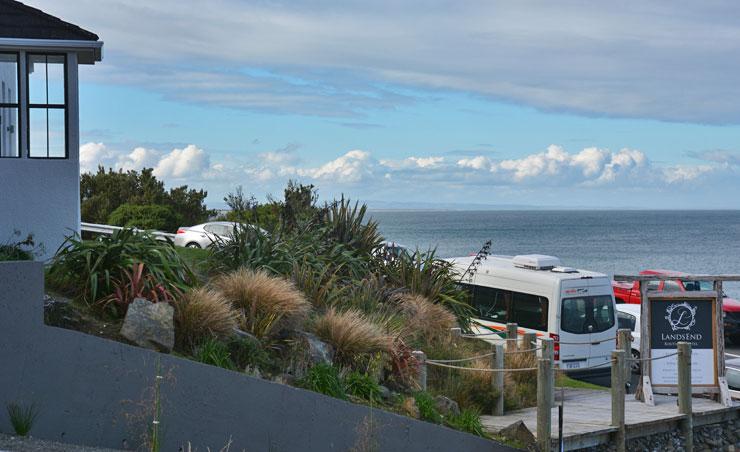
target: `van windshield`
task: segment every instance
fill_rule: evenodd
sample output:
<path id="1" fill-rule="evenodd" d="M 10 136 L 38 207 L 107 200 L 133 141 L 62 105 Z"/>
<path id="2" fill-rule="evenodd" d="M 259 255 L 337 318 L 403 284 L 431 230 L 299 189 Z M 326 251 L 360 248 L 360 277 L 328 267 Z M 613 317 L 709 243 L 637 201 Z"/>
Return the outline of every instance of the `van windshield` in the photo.
<path id="1" fill-rule="evenodd" d="M 561 323 L 561 330 L 567 332 L 577 334 L 583 334 L 596 333 L 606 331 L 613 327 L 615 322 L 613 303 L 610 295 L 568 298 L 562 300 Z"/>

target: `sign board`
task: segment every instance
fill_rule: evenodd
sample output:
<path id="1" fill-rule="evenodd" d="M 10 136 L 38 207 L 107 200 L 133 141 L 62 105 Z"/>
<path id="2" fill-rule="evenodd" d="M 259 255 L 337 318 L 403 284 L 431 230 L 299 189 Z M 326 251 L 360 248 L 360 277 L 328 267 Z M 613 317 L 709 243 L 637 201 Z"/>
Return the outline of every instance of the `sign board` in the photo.
<path id="1" fill-rule="evenodd" d="M 698 299 L 683 299 L 651 297 L 649 299 L 650 319 L 650 355 L 653 360 L 650 364 L 651 383 L 654 388 L 677 385 L 677 367 L 678 357 L 674 355 L 663 359 L 658 358 L 676 353 L 677 342 L 688 342 L 692 344 L 691 371 L 692 386 L 714 387 L 718 386 L 717 361 L 717 347 L 715 320 L 716 298 Z"/>

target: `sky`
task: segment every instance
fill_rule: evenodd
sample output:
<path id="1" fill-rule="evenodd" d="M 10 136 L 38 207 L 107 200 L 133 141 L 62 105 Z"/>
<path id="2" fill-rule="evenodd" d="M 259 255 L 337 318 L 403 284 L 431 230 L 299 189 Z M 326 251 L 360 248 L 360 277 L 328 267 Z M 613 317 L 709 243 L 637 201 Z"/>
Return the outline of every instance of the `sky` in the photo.
<path id="1" fill-rule="evenodd" d="M 288 178 L 316 185 L 323 199 L 345 194 L 373 205 L 455 205 L 673 209 L 740 208 L 740 4 L 733 2 L 653 1 L 600 2 L 578 1 L 324 1 L 164 0 L 144 2 L 125 0 L 26 0 L 29 4 L 98 34 L 104 42 L 104 61 L 80 69 L 81 171 L 93 171 L 100 165 L 128 170 L 149 167 L 169 186 L 187 185 L 208 190 L 208 205 L 221 208 L 224 195 L 239 185 L 259 199 L 281 192 Z"/>

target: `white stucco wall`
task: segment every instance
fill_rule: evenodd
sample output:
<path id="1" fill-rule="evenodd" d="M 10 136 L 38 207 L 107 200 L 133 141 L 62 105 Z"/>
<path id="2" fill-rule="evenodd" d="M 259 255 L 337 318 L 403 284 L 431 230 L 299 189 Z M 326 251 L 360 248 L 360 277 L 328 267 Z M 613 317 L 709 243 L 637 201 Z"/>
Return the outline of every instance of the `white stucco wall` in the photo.
<path id="1" fill-rule="evenodd" d="M 39 259 L 46 259 L 52 256 L 67 235 L 79 233 L 80 221 L 79 180 L 79 125 L 77 59 L 75 53 L 67 53 L 68 132 L 68 159 L 31 159 L 27 158 L 25 96 L 21 96 L 20 115 L 21 131 L 21 158 L 0 158 L 0 243 L 15 239 L 12 232 L 19 229 L 24 239 L 26 234 L 32 233 L 37 243 L 42 244 L 46 251 Z M 20 92 L 25 94 L 25 52 L 22 52 L 20 60 L 21 69 Z"/>

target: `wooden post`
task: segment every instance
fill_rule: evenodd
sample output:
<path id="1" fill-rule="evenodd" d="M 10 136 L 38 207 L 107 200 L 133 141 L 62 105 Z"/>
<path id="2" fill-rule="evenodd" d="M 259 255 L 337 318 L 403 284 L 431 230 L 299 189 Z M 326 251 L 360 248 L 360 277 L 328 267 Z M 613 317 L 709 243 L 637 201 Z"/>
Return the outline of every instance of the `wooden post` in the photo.
<path id="1" fill-rule="evenodd" d="M 551 368 L 554 368 L 554 343 L 553 339 L 549 338 L 541 338 L 540 343 L 542 348 L 541 353 L 541 358 L 548 360 L 552 363 Z M 550 405 L 554 407 L 554 392 L 555 388 L 553 383 L 550 399 Z"/>
<path id="2" fill-rule="evenodd" d="M 538 448 L 541 452 L 550 452 L 551 448 L 552 398 L 553 388 L 552 360 L 544 359 L 538 359 L 537 374 L 537 433 L 536 437 Z"/>
<path id="3" fill-rule="evenodd" d="M 624 374 L 624 379 L 625 385 L 631 381 L 632 349 L 632 337 L 630 329 L 618 329 L 617 341 L 618 349 L 624 351 L 624 366 L 623 370 Z"/>
<path id="4" fill-rule="evenodd" d="M 492 415 L 496 416 L 502 416 L 504 413 L 504 372 L 492 372 L 492 383 L 494 390 L 498 395 L 494 407 Z M 504 346 L 501 344 L 493 344 L 492 369 L 504 369 Z"/>
<path id="5" fill-rule="evenodd" d="M 522 335 L 522 339 L 521 350 L 528 350 L 535 349 L 537 345 L 536 344 L 536 334 L 531 332 L 527 332 Z M 536 350 L 531 353 L 536 357 Z"/>
<path id="6" fill-rule="evenodd" d="M 613 350 L 611 356 L 612 356 L 611 373 L 611 408 L 612 412 L 611 419 L 611 425 L 618 429 L 615 433 L 615 439 L 616 447 L 618 452 L 625 452 L 625 446 L 626 434 L 625 425 L 625 383 L 624 378 L 625 358 L 625 354 L 624 350 Z"/>
<path id="7" fill-rule="evenodd" d="M 640 358 L 643 359 L 641 366 L 641 387 L 638 393 L 638 397 L 649 406 L 654 406 L 655 404 L 652 388 L 651 376 L 651 370 L 649 358 L 651 358 L 650 329 L 651 318 L 650 317 L 650 310 L 648 290 L 649 281 L 640 281 L 641 303 L 640 334 Z"/>
<path id="8" fill-rule="evenodd" d="M 515 323 L 507 323 L 506 328 L 506 345 L 507 343 L 506 350 L 509 351 L 516 351 L 517 349 L 518 329 L 518 325 Z"/>
<path id="9" fill-rule="evenodd" d="M 687 342 L 678 342 L 677 346 L 678 358 L 678 395 L 679 413 L 686 416 L 682 424 L 685 441 L 684 447 L 687 452 L 693 452 L 693 425 L 692 402 L 691 371 L 691 355 L 692 351 L 691 344 Z"/>
<path id="10" fill-rule="evenodd" d="M 458 327 L 456 327 L 450 329 L 452 339 L 454 340 L 462 337 L 462 329 Z"/>
<path id="11" fill-rule="evenodd" d="M 420 390 L 425 391 L 427 390 L 427 373 L 426 356 L 423 351 L 413 351 L 412 356 L 416 359 L 418 367 L 418 383 Z"/>

